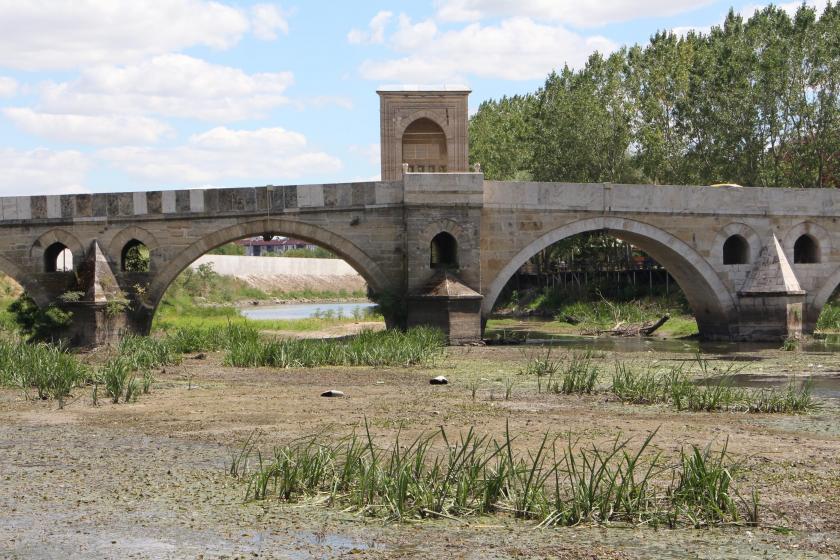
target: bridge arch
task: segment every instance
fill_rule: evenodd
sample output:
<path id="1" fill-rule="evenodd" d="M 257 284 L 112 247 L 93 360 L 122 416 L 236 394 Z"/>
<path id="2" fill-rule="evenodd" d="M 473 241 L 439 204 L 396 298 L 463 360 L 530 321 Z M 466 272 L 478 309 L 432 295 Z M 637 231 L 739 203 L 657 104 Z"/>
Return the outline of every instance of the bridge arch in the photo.
<path id="1" fill-rule="evenodd" d="M 520 251 L 496 275 L 487 287 L 482 307 L 482 315 L 487 318 L 504 287 L 516 271 L 538 252 L 563 239 L 586 232 L 604 230 L 641 248 L 664 266 L 681 287 L 695 315 L 702 336 L 710 338 L 729 337 L 729 319 L 735 307 L 731 294 L 709 262 L 688 245 L 674 236 L 658 228 L 642 222 L 627 219 L 610 217 L 598 217 L 574 222 L 553 230 L 534 240 Z"/>
<path id="2" fill-rule="evenodd" d="M 280 235 L 286 235 L 322 246 L 332 251 L 346 261 L 364 278 L 373 291 L 380 292 L 389 287 L 388 279 L 377 264 L 363 251 L 347 239 L 319 226 L 282 218 L 265 218 L 237 224 L 214 232 L 199 239 L 175 255 L 155 274 L 147 292 L 144 304 L 151 317 L 158 306 L 167 288 L 184 269 L 197 259 L 212 249 L 230 242 L 271 232 Z"/>
<path id="3" fill-rule="evenodd" d="M 710 254 L 710 259 L 712 263 L 719 264 L 724 264 L 724 246 L 727 240 L 735 236 L 739 236 L 745 240 L 748 248 L 746 264 L 751 264 L 758 260 L 763 245 L 760 238 L 753 228 L 743 223 L 737 222 L 733 222 L 721 229 L 718 233 L 711 247 Z"/>
<path id="4" fill-rule="evenodd" d="M 116 270 L 122 269 L 122 261 L 124 252 L 127 246 L 135 240 L 146 246 L 150 254 L 149 271 L 155 270 L 155 263 L 154 254 L 160 245 L 156 238 L 152 233 L 145 229 L 137 226 L 131 226 L 122 230 L 115 235 L 108 246 L 107 254 L 110 261 Z"/>
<path id="5" fill-rule="evenodd" d="M 33 262 L 40 263 L 41 268 L 36 272 L 44 272 L 45 252 L 52 246 L 56 244 L 60 244 L 70 250 L 73 256 L 73 270 L 77 270 L 84 257 L 85 252 L 84 247 L 77 237 L 68 231 L 61 229 L 52 229 L 39 236 L 30 249 L 30 256 Z"/>
<path id="6" fill-rule="evenodd" d="M 826 263 L 831 253 L 831 235 L 821 226 L 812 222 L 805 221 L 797 224 L 788 230 L 784 237 L 782 244 L 787 257 L 790 263 L 797 265 L 804 264 L 813 264 Z M 797 241 L 804 236 L 808 236 L 816 245 L 816 259 L 812 262 L 798 263 L 795 258 L 796 254 L 795 248 Z"/>

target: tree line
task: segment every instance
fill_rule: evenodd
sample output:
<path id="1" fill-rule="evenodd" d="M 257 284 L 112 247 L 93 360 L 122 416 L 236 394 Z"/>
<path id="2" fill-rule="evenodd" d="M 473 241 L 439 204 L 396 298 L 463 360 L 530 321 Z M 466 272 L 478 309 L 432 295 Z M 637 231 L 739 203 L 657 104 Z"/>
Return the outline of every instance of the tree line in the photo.
<path id="1" fill-rule="evenodd" d="M 828 4 L 822 13 L 802 5 L 793 16 L 772 5 L 746 19 L 730 10 L 723 24 L 705 33 L 691 31 L 683 36 L 658 31 L 645 46 L 625 47 L 609 56 L 593 53 L 582 69 L 552 72 L 536 92 L 483 102 L 470 121 L 470 159 L 480 163 L 487 179 L 508 180 L 674 184 L 736 183 L 746 186 L 777 187 L 840 187 L 840 5 Z"/>

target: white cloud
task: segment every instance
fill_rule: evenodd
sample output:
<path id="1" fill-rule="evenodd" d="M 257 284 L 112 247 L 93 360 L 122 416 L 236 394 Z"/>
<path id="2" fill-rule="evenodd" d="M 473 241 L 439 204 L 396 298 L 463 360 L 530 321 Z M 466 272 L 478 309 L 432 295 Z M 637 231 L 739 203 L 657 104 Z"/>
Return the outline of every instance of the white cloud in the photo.
<path id="1" fill-rule="evenodd" d="M 379 143 L 373 143 L 366 145 L 349 145 L 349 152 L 354 155 L 359 156 L 367 160 L 372 165 L 379 165 L 381 158 L 380 154 L 381 150 L 381 147 Z"/>
<path id="2" fill-rule="evenodd" d="M 792 17 L 803 4 L 811 7 L 816 10 L 818 15 L 823 13 L 828 0 L 802 0 L 783 3 L 774 3 L 775 6 L 783 10 Z M 751 17 L 757 11 L 765 10 L 770 4 L 752 4 L 741 9 L 738 12 L 746 18 Z"/>
<path id="3" fill-rule="evenodd" d="M 646 17 L 665 17 L 692 10 L 711 4 L 715 0 L 604 0 L 588 2 L 582 2 L 578 0 L 520 0 L 514 3 L 507 0 L 436 0 L 437 17 L 444 21 L 478 21 L 482 19 L 496 17 L 521 16 L 570 24 L 579 27 L 593 27 L 617 22 L 628 21 Z"/>
<path id="4" fill-rule="evenodd" d="M 686 37 L 689 33 L 694 32 L 694 33 L 708 35 L 712 27 L 708 25 L 706 26 L 685 26 L 675 27 L 670 30 L 673 34 L 679 37 Z"/>
<path id="5" fill-rule="evenodd" d="M 54 151 L 43 149 L 24 151 L 7 148 L 0 148 L 0 196 L 39 194 L 59 194 L 88 191 L 82 184 L 89 168 L 89 163 L 84 155 L 77 151 Z"/>
<path id="6" fill-rule="evenodd" d="M 528 18 L 513 18 L 502 21 L 499 25 L 487 26 L 475 23 L 458 30 L 441 32 L 424 23 L 414 25 L 406 18 L 401 18 L 400 28 L 389 41 L 398 50 L 407 51 L 405 56 L 383 61 L 365 61 L 360 68 L 364 78 L 375 80 L 392 80 L 406 82 L 418 82 L 463 80 L 468 75 L 516 80 L 537 79 L 542 78 L 553 69 L 562 68 L 565 63 L 578 68 L 594 50 L 607 54 L 617 47 L 607 38 L 599 36 L 584 37 L 559 26 L 539 24 Z"/>
<path id="7" fill-rule="evenodd" d="M 406 51 L 420 48 L 432 41 L 437 34 L 438 30 L 436 25 L 433 21 L 428 19 L 414 24 L 407 15 L 401 14 L 399 18 L 399 26 L 397 31 L 390 39 L 392 46 L 398 50 Z"/>
<path id="8" fill-rule="evenodd" d="M 226 181 L 235 180 L 256 184 L 297 178 L 308 175 L 323 175 L 337 172 L 342 167 L 339 159 L 322 152 L 311 150 L 302 134 L 279 128 L 267 128 L 250 131 L 218 127 L 203 133 L 192 136 L 186 144 L 172 149 L 161 149 L 137 147 L 108 148 L 100 151 L 99 156 L 114 166 L 138 177 L 155 181 L 159 184 L 188 186 L 212 183 L 222 184 Z"/>
<path id="9" fill-rule="evenodd" d="M 287 14 L 278 7 L 270 4 L 258 4 L 251 7 L 253 34 L 259 39 L 268 41 L 275 40 L 279 31 L 286 35 L 289 33 L 289 26 L 286 18 Z"/>
<path id="10" fill-rule="evenodd" d="M 269 110 L 289 102 L 282 92 L 294 81 L 290 72 L 247 74 L 238 68 L 216 65 L 185 55 L 169 54 L 155 57 L 139 64 L 126 66 L 97 66 L 84 70 L 76 81 L 46 84 L 42 89 L 39 109 L 51 113 L 76 114 L 115 114 L 124 115 L 151 114 L 226 122 L 262 116 Z"/>
<path id="11" fill-rule="evenodd" d="M 100 145 L 145 144 L 157 142 L 160 138 L 173 132 L 170 126 L 157 120 L 140 116 L 126 115 L 87 115 L 40 113 L 28 108 L 15 107 L 3 109 L 4 114 L 19 128 L 30 134 L 61 142 Z"/>
<path id="12" fill-rule="evenodd" d="M 347 38 L 348 42 L 352 44 L 380 44 L 384 42 L 385 30 L 394 13 L 389 11 L 380 11 L 373 17 L 369 23 L 368 30 L 353 29 L 348 33 Z"/>
<path id="13" fill-rule="evenodd" d="M 0 97 L 11 97 L 17 94 L 19 87 L 17 81 L 13 79 L 8 77 L 4 77 L 0 76 Z"/>
<path id="14" fill-rule="evenodd" d="M 235 45 L 249 28 L 248 16 L 241 10 L 215 1 L 199 0 L 81 0 L 70 2 L 46 2 L 3 0 L 0 4 L 0 19 L 3 31 L 0 35 L 0 65 L 23 69 L 65 69 L 94 64 L 110 63 L 117 64 L 136 62 L 150 56 L 197 46 L 225 49 Z"/>

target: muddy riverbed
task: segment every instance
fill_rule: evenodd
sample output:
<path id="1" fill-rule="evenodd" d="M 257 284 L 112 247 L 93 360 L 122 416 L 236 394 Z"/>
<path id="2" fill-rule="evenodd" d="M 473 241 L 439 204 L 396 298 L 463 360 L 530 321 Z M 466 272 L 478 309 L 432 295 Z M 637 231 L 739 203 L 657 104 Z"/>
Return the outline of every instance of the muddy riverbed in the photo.
<path id="1" fill-rule="evenodd" d="M 152 393 L 131 404 L 91 403 L 90 389 L 78 390 L 64 411 L 51 402 L 26 400 L 18 391 L 0 390 L 0 558 L 796 558 L 836 558 L 840 553 L 840 400 L 833 393 L 840 365 L 840 354 L 825 352 L 784 352 L 772 349 L 720 349 L 704 355 L 713 368 L 737 359 L 743 384 L 785 383 L 793 376 L 813 376 L 827 392 L 818 394 L 822 408 L 807 415 L 675 412 L 666 406 L 626 406 L 603 394 L 572 396 L 537 393 L 535 379 L 518 374 L 528 356 L 544 349 L 525 347 L 452 348 L 435 366 L 403 369 L 331 368 L 308 370 L 243 369 L 223 367 L 218 353 L 159 372 Z M 478 432 L 499 435 L 508 422 L 522 450 L 537 446 L 544 432 L 567 433 L 586 442 L 604 443 L 620 434 L 638 441 L 657 428 L 654 447 L 670 457 L 689 444 L 723 446 L 744 465 L 737 476 L 738 486 L 748 492 L 757 487 L 761 497 L 761 527 L 729 527 L 712 529 L 584 526 L 545 529 L 501 515 L 455 520 L 389 523 L 313 503 L 286 505 L 273 501 L 243 502 L 245 484 L 226 475 L 231 454 L 257 428 L 263 450 L 310 433 L 335 438 L 366 422 L 383 442 L 402 430 L 403 438 L 442 426 L 453 433 L 474 425 Z M 598 347 L 595 358 L 608 377 L 616 359 L 640 363 L 693 359 L 689 353 L 668 350 L 618 351 Z M 429 377 L 443 374 L 452 381 L 448 386 L 429 386 Z M 319 398 L 322 390 L 344 390 L 346 399 Z M 514 382 L 510 401 L 503 398 L 507 378 Z M 555 357 L 567 356 L 573 348 L 552 349 Z"/>

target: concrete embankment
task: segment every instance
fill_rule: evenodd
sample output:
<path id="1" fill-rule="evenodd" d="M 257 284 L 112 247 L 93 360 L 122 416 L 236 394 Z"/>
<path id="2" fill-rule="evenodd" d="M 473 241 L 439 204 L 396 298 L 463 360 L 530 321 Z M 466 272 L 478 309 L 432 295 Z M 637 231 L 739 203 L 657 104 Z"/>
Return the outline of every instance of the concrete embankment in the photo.
<path id="1" fill-rule="evenodd" d="M 267 291 L 277 290 L 288 291 L 301 291 L 307 289 L 315 291 L 365 291 L 367 282 L 349 264 L 339 259 L 264 257 L 232 256 L 226 255 L 204 255 L 191 264 L 194 269 L 203 264 L 210 263 L 218 274 L 238 278 L 257 288 Z"/>

